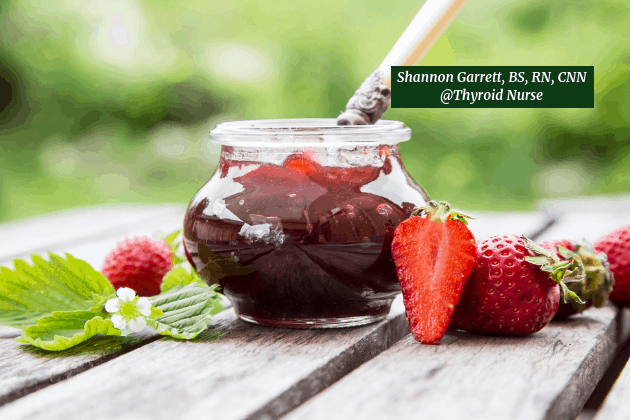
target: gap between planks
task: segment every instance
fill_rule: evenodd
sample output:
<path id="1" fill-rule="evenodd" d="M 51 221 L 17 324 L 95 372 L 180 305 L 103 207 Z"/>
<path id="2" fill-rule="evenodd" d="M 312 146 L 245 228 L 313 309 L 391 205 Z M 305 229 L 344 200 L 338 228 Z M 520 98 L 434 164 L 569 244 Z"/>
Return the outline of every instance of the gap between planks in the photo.
<path id="1" fill-rule="evenodd" d="M 230 409 L 221 417 L 230 418 L 275 418 L 289 411 L 390 346 L 408 333 L 402 302 L 398 299 L 386 321 L 364 327 L 334 331 L 272 329 L 248 325 L 236 319 L 230 310 L 216 317 L 223 320 L 220 327 L 211 331 L 226 332 L 228 338 L 209 343 L 199 342 L 184 343 L 166 339 L 160 340 L 111 360 L 121 354 L 115 352 L 91 358 L 88 363 L 80 362 L 87 368 L 102 362 L 99 357 L 105 357 L 106 364 L 87 371 L 69 380 L 42 390 L 35 386 L 36 393 L 9 404 L 0 410 L 0 417 L 53 417 L 50 405 L 41 406 L 39 401 L 60 401 L 59 409 L 63 411 L 65 397 L 76 409 L 78 404 L 88 411 L 93 400 L 76 401 L 77 390 L 86 388 L 81 383 L 86 380 L 109 385 L 106 394 L 95 399 L 111 399 L 112 410 L 119 408 L 125 413 L 129 411 L 144 415 L 148 409 L 152 416 L 163 418 L 179 414 L 172 411 L 176 406 L 188 411 L 191 417 L 217 406 L 226 406 Z M 517 229 L 514 233 L 534 232 L 547 224 L 543 214 L 485 214 L 479 219 L 471 222 L 471 228 L 478 238 L 504 231 L 506 226 Z M 121 402 L 116 389 L 120 386 L 137 391 L 135 395 L 144 395 L 142 386 L 149 386 L 150 394 L 138 401 L 132 398 Z M 205 360 L 218 364 L 208 367 L 205 363 L 189 367 L 183 375 L 179 374 L 180 363 Z M 193 388 L 202 392 L 187 398 L 191 385 L 185 383 L 191 378 L 198 378 Z M 254 388 L 244 394 L 253 396 L 246 405 L 239 397 L 247 387 Z M 210 389 L 232 390 L 217 394 L 218 398 L 205 396 Z M 158 375 L 153 381 L 144 376 L 148 367 Z M 158 373 L 161 364 L 172 366 L 168 372 Z M 160 365 L 142 360 L 162 360 Z M 55 374 L 58 380 L 67 379 L 63 374 Z M 176 401 L 171 401 L 171 393 L 180 396 Z M 122 413 L 104 412 L 104 417 Z M 39 384 L 46 384 L 46 379 L 40 377 Z M 28 359 L 21 368 L 29 365 Z M 172 384 L 175 377 L 180 380 Z M 145 405 L 141 401 L 152 401 Z M 243 371 L 243 365 L 250 368 Z M 22 395 L 17 391 L 12 395 Z"/>
<path id="2" fill-rule="evenodd" d="M 17 247 L 23 254 L 12 254 L 20 258 L 27 258 L 30 253 L 40 253 L 44 250 L 58 253 L 67 252 L 78 258 L 85 260 L 98 270 L 106 254 L 113 249 L 118 241 L 133 235 L 153 235 L 157 228 L 168 231 L 177 229 L 182 223 L 184 211 L 183 207 L 165 206 L 141 206 L 132 208 L 98 208 L 84 209 L 80 212 L 67 212 L 21 222 L 0 228 L 0 233 L 14 232 L 17 228 L 30 238 L 41 236 L 42 242 L 37 242 L 32 251 Z M 61 381 L 157 339 L 158 335 L 147 332 L 137 337 L 120 340 L 103 337 L 92 340 L 85 344 L 61 353 L 48 352 L 15 342 L 14 338 L 20 335 L 21 331 L 12 328 L 0 327 L 0 406 L 57 382 Z M 102 224 L 77 233 L 76 221 L 99 220 Z M 0 260 L 5 260 L 8 252 L 16 252 L 12 249 L 3 249 L 0 253 Z M 41 243 L 48 244 L 49 248 L 42 247 Z M 2 265 L 13 265 L 5 261 Z"/>
<path id="3" fill-rule="evenodd" d="M 614 355 L 620 343 L 628 334 L 627 328 L 622 337 L 617 336 L 617 327 L 622 320 L 611 305 L 601 310 L 591 310 L 574 322 L 553 323 L 537 334 L 519 338 L 475 335 L 463 332 L 449 332 L 438 346 L 422 346 L 408 336 L 286 416 L 287 420 L 327 418 L 331 420 L 352 418 L 371 419 L 428 418 L 453 419 L 538 419 L 573 420 L 579 412 L 582 404 Z M 626 323 L 630 320 L 630 314 L 625 310 L 622 321 Z"/>
<path id="4" fill-rule="evenodd" d="M 520 338 L 482 336 L 459 332 L 449 332 L 437 347 L 421 346 L 409 336 L 287 415 L 289 420 L 318 418 L 335 419 L 353 418 L 378 419 L 421 417 L 483 419 L 533 419 L 574 420 L 629 334 L 629 310 L 618 311 L 611 303 L 606 308 L 590 310 L 572 320 L 553 322 L 537 334 Z M 535 239 L 539 241 L 554 239 L 575 239 L 576 232 L 591 242 L 617 227 L 630 223 L 630 214 L 610 213 L 555 214 L 559 218 Z"/>
<path id="5" fill-rule="evenodd" d="M 596 410 L 589 410 L 589 414 L 592 414 L 591 419 L 594 415 L 595 420 L 626 420 L 630 418 L 630 406 L 627 404 L 630 397 L 630 362 L 628 362 L 628 357 L 630 353 L 630 341 L 624 346 L 625 365 L 616 379 L 612 387 L 600 407 Z"/>

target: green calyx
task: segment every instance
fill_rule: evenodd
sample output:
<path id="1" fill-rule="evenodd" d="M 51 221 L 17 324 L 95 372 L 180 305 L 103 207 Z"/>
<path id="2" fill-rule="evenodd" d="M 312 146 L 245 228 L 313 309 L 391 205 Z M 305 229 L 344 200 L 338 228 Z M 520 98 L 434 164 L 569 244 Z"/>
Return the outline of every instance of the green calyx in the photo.
<path id="1" fill-rule="evenodd" d="M 474 218 L 465 214 L 451 210 L 450 204 L 444 201 L 439 202 L 431 200 L 423 207 L 416 208 L 412 214 L 412 216 L 416 216 L 425 217 L 431 221 L 444 222 L 447 220 L 458 220 L 466 225 L 468 224 L 467 218 L 474 219 Z"/>
<path id="2" fill-rule="evenodd" d="M 614 278 L 613 274 L 610 270 L 606 254 L 602 253 L 596 254 L 592 246 L 586 242 L 575 244 L 573 251 L 557 245 L 558 253 L 564 258 L 569 259 L 573 258 L 584 272 L 585 278 L 579 282 L 570 283 L 568 287 L 580 297 L 586 304 L 581 304 L 574 302 L 570 302 L 571 306 L 579 312 L 582 312 L 587 306 L 587 302 L 592 302 L 595 307 L 601 307 L 607 302 L 614 285 Z"/>
<path id="3" fill-rule="evenodd" d="M 527 256 L 523 259 L 531 264 L 537 266 L 543 271 L 547 273 L 550 279 L 560 286 L 561 296 L 564 303 L 574 302 L 580 305 L 585 305 L 585 303 L 578 294 L 568 286 L 574 283 L 584 282 L 586 276 L 584 266 L 578 259 L 572 256 L 565 260 L 561 260 L 556 254 L 541 247 L 523 235 L 521 238 L 526 243 L 526 247 L 533 252 L 535 256 Z"/>

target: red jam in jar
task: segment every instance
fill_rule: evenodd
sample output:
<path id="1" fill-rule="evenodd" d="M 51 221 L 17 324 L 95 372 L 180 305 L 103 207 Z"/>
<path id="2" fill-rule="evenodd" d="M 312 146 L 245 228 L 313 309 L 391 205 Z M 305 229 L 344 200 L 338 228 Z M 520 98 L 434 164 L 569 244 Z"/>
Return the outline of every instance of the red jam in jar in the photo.
<path id="1" fill-rule="evenodd" d="M 208 283 L 219 283 L 223 293 L 230 299 L 238 316 L 245 321 L 280 327 L 339 327 L 360 325 L 380 320 L 388 314 L 392 301 L 400 291 L 390 250 L 395 227 L 410 215 L 414 208 L 428 201 L 427 195 L 404 170 L 397 143 L 410 139 L 410 130 L 399 121 L 380 121 L 372 126 L 335 126 L 335 119 L 243 121 L 219 124 L 211 133 L 212 140 L 222 145 L 220 163 L 214 174 L 192 199 L 184 220 L 184 244 L 188 260 Z"/>

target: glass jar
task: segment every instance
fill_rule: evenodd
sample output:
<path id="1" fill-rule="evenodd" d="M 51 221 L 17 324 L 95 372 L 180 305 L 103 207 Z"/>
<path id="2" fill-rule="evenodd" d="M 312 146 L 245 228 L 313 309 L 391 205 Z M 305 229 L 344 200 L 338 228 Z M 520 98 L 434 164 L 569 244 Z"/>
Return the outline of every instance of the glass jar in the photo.
<path id="1" fill-rule="evenodd" d="M 397 143 L 410 139 L 411 131 L 402 122 L 382 120 L 371 126 L 337 126 L 335 119 L 289 119 L 228 122 L 219 124 L 210 133 L 211 140 L 222 145 L 219 165 L 206 185 L 199 190 L 190 203 L 184 222 L 184 245 L 188 260 L 208 283 L 217 283 L 232 303 L 237 315 L 245 321 L 278 327 L 338 327 L 362 325 L 380 320 L 387 316 L 393 300 L 400 291 L 390 248 L 396 226 L 410 216 L 415 207 L 425 204 L 429 200 L 426 193 L 405 171 Z"/>

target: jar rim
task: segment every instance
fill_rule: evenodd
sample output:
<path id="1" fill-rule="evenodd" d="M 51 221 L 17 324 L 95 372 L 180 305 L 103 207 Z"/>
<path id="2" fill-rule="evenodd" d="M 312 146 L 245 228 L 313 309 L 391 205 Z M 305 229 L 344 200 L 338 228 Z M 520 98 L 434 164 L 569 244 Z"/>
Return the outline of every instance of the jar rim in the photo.
<path id="1" fill-rule="evenodd" d="M 219 123 L 210 133 L 211 140 L 215 143 L 224 145 L 241 146 L 309 146 L 313 145 L 328 146 L 338 143 L 346 145 L 354 143 L 359 144 L 394 144 L 411 139 L 411 131 L 403 122 L 391 120 L 379 120 L 375 125 L 361 125 L 337 126 L 335 118 L 324 118 L 320 119 L 279 119 L 234 121 Z"/>

